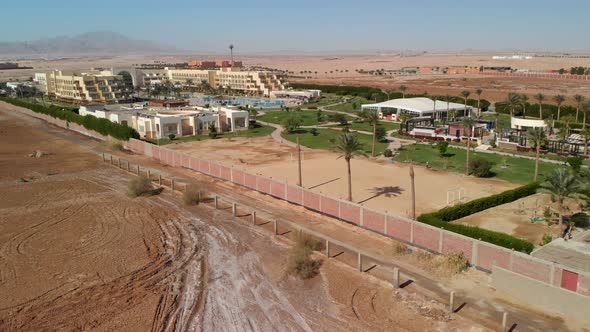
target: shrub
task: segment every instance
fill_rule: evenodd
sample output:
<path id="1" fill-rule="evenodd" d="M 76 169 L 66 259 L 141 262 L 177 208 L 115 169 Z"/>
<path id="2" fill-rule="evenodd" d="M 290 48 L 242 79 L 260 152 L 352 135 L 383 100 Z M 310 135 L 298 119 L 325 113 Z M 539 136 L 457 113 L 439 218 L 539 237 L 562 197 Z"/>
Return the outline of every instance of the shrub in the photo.
<path id="1" fill-rule="evenodd" d="M 388 158 L 393 157 L 393 153 L 391 149 L 388 148 L 384 150 L 383 155 Z"/>
<path id="2" fill-rule="evenodd" d="M 144 195 L 150 193 L 152 190 L 152 185 L 150 180 L 145 177 L 141 176 L 139 177 L 135 177 L 131 179 L 128 183 L 128 195 L 131 197 L 136 197 Z"/>
<path id="3" fill-rule="evenodd" d="M 318 136 L 319 132 L 318 134 L 318 129 L 316 128 L 311 128 L 311 131 L 310 131 L 313 136 Z"/>
<path id="4" fill-rule="evenodd" d="M 121 142 L 117 141 L 112 141 L 107 144 L 108 149 L 115 151 L 121 151 L 123 150 L 123 146 Z"/>
<path id="5" fill-rule="evenodd" d="M 396 255 L 404 255 L 408 253 L 408 249 L 407 245 L 401 242 L 399 242 L 395 241 L 393 244 L 393 254 Z"/>
<path id="6" fill-rule="evenodd" d="M 302 279 L 308 279 L 313 277 L 319 273 L 319 269 L 321 265 L 321 261 L 312 259 L 311 256 L 313 251 L 320 248 L 320 242 L 316 240 L 307 234 L 298 232 L 295 238 L 295 242 L 291 250 L 287 267 L 287 273 L 298 277 Z"/>
<path id="7" fill-rule="evenodd" d="M 174 140 L 174 137 L 175 139 L 176 135 L 171 133 L 171 134 L 168 135 L 168 137 L 171 141 Z"/>
<path id="8" fill-rule="evenodd" d="M 188 185 L 183 193 L 183 201 L 185 205 L 194 205 L 199 204 L 199 190 L 197 186 L 193 185 Z"/>
<path id="9" fill-rule="evenodd" d="M 579 172 L 583 163 L 583 159 L 579 157 L 575 156 L 571 156 L 573 157 L 568 157 L 566 160 L 574 172 Z"/>
<path id="10" fill-rule="evenodd" d="M 34 112 L 48 115 L 52 117 L 66 121 L 67 124 L 72 123 L 78 124 L 86 128 L 86 129 L 95 131 L 103 135 L 108 136 L 122 140 L 128 140 L 132 138 L 140 139 L 139 134 L 132 128 L 121 124 L 115 123 L 103 118 L 97 118 L 91 115 L 83 116 L 79 115 L 75 109 L 66 109 L 53 105 L 49 105 L 45 106 L 22 100 L 13 98 L 0 97 L 0 100 L 7 102 L 16 106 L 27 108 Z"/>
<path id="11" fill-rule="evenodd" d="M 552 234 L 548 233 L 545 233 L 542 238 L 540 245 L 542 246 L 547 244 L 551 242 L 553 239 L 553 238 Z"/>
<path id="12" fill-rule="evenodd" d="M 211 123 L 209 126 L 209 131 L 208 136 L 213 139 L 215 139 L 217 137 L 218 133 L 217 134 L 217 129 L 214 123 Z"/>
<path id="13" fill-rule="evenodd" d="M 449 142 L 445 141 L 438 141 L 436 147 L 438 150 L 441 157 L 445 156 L 447 152 L 449 144 Z"/>
<path id="14" fill-rule="evenodd" d="M 472 160 L 471 160 L 469 164 L 470 174 L 471 174 L 477 177 L 490 177 L 492 174 L 491 170 L 492 166 L 492 163 L 486 159 L 482 158 L 476 158 Z"/>
<path id="15" fill-rule="evenodd" d="M 382 126 L 378 126 L 377 125 L 375 135 L 376 133 L 376 140 L 381 142 L 386 140 L 387 134 L 387 130 Z"/>
<path id="16" fill-rule="evenodd" d="M 302 121 L 301 120 L 300 116 L 296 114 L 292 114 L 284 119 L 282 123 L 282 126 L 286 129 L 288 133 L 292 133 L 300 127 Z"/>
<path id="17" fill-rule="evenodd" d="M 333 122 L 336 122 L 343 126 L 348 124 L 348 122 L 347 118 L 344 114 L 338 113 L 333 113 L 329 115 L 329 120 Z"/>

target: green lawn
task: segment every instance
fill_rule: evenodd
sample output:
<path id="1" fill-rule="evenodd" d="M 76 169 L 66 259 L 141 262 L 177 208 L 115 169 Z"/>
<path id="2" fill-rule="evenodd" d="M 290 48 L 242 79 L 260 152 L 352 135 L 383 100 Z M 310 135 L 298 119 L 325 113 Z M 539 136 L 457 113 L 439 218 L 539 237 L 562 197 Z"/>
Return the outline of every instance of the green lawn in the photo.
<path id="1" fill-rule="evenodd" d="M 301 129 L 294 133 L 283 133 L 284 138 L 295 143 L 297 136 L 300 140 L 300 144 L 307 147 L 316 149 L 333 150 L 335 143 L 334 143 L 341 134 L 341 131 L 330 129 L 317 129 L 318 135 L 313 137 L 309 129 Z M 364 149 L 367 154 L 371 154 L 372 136 L 363 134 L 354 134 L 360 141 L 364 145 Z M 387 148 L 388 144 L 381 142 L 376 142 L 376 153 L 380 154 Z"/>
<path id="2" fill-rule="evenodd" d="M 319 107 L 336 103 L 340 102 L 343 100 L 343 96 L 341 96 L 334 94 L 323 94 L 319 100 L 315 102 L 311 102 L 303 105 L 302 108 L 317 107 Z"/>
<path id="3" fill-rule="evenodd" d="M 373 103 L 375 102 L 362 97 L 348 97 L 348 99 L 346 103 L 344 103 L 337 105 L 332 106 L 327 109 L 332 110 L 347 112 L 350 113 L 360 112 L 361 106 L 363 104 L 368 104 Z"/>
<path id="4" fill-rule="evenodd" d="M 256 117 L 260 120 L 271 123 L 282 124 L 283 120 L 294 114 L 300 117 L 302 121 L 301 126 L 311 126 L 319 124 L 317 115 L 319 111 L 315 110 L 310 111 L 289 111 L 291 112 L 281 111 L 269 112 L 261 116 Z M 323 119 L 327 121 L 330 113 L 326 112 L 321 112 Z M 347 117 L 348 120 L 351 121 L 353 117 Z"/>
<path id="5" fill-rule="evenodd" d="M 369 123 L 365 122 L 351 122 L 348 126 L 350 130 L 356 130 L 363 131 L 372 132 L 373 128 Z M 383 126 L 387 131 L 397 129 L 399 129 L 399 123 L 396 123 L 384 121 L 379 121 L 379 125 Z M 334 126 L 329 126 L 332 127 L 343 127 L 340 125 L 332 125 Z"/>
<path id="6" fill-rule="evenodd" d="M 256 128 L 230 133 L 232 132 L 220 133 L 216 139 L 230 138 L 237 137 L 255 137 L 268 136 L 274 131 L 273 127 L 261 125 L 257 125 Z M 211 139 L 208 135 L 198 135 L 194 136 L 188 136 L 176 138 L 172 141 L 167 138 L 159 140 L 159 144 L 162 145 L 170 144 L 174 142 L 182 142 L 197 141 Z M 152 140 L 151 143 L 157 144 L 157 140 Z"/>
<path id="7" fill-rule="evenodd" d="M 418 144 L 414 144 L 403 147 L 395 158 L 398 162 L 413 161 L 423 165 L 427 163 L 434 168 L 458 172 L 464 172 L 465 166 L 466 151 L 461 149 L 453 148 L 449 148 L 447 152 L 448 156 L 443 158 L 439 156 L 439 152 L 434 146 Z M 533 181 L 534 167 L 535 161 L 526 159 L 507 157 L 494 154 L 471 152 L 470 158 L 480 157 L 491 161 L 494 165 L 491 170 L 497 178 L 516 183 L 527 183 Z M 539 162 L 539 177 L 542 179 L 553 169 L 564 166 L 549 163 Z"/>

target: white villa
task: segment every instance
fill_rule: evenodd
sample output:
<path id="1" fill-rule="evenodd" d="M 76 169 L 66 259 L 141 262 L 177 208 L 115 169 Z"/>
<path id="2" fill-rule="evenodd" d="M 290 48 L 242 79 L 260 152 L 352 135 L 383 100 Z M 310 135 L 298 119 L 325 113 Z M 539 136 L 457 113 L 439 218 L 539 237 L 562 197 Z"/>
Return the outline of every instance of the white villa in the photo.
<path id="1" fill-rule="evenodd" d="M 127 125 L 136 129 L 142 138 L 152 139 L 165 138 L 172 134 L 178 137 L 208 134 L 210 125 L 214 125 L 218 132 L 233 132 L 247 129 L 249 122 L 249 112 L 226 107 L 221 107 L 209 109 L 200 107 L 180 108 L 170 109 L 149 107 L 143 104 L 116 104 L 112 105 L 80 106 L 79 114 L 84 116 L 89 115 L 107 119 L 113 122 Z"/>

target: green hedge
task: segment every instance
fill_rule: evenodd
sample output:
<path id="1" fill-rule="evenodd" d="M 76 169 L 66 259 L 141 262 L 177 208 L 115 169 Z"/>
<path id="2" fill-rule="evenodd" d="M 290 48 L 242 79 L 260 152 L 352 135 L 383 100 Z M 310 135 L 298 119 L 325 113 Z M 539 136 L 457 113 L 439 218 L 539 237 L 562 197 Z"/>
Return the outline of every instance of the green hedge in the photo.
<path id="1" fill-rule="evenodd" d="M 48 115 L 52 117 L 81 125 L 87 129 L 95 131 L 103 135 L 113 137 L 122 140 L 128 140 L 131 138 L 139 139 L 139 135 L 136 130 L 130 127 L 109 121 L 108 119 L 94 117 L 89 115 L 83 116 L 75 113 L 73 109 L 65 109 L 61 107 L 53 105 L 46 106 L 14 98 L 0 97 L 1 100 L 11 104 L 29 109 L 37 113 L 40 113 Z"/>
<path id="2" fill-rule="evenodd" d="M 436 212 L 422 215 L 417 218 L 418 221 L 437 227 L 445 228 L 450 231 L 491 243 L 507 248 L 523 252 L 530 253 L 534 248 L 533 244 L 525 240 L 516 238 L 507 234 L 488 230 L 473 226 L 448 223 L 451 221 L 459 219 L 487 209 L 514 201 L 518 199 L 532 195 L 537 191 L 539 184 L 535 182 L 510 190 L 497 194 L 444 208 Z"/>
<path id="3" fill-rule="evenodd" d="M 547 104 L 543 103 L 542 108 L 543 118 L 546 119 L 551 119 L 549 118 L 557 119 L 558 107 L 553 104 Z M 526 110 L 526 116 L 537 117 L 539 116 L 539 103 L 527 103 Z M 562 105 L 560 113 L 560 117 L 569 116 L 575 116 L 576 112 L 576 106 Z M 510 109 L 507 107 L 506 102 L 495 102 L 495 108 L 496 112 L 506 114 L 510 114 Z M 518 106 L 515 110 L 515 116 L 522 116 L 522 108 Z M 579 116 L 579 121 L 583 120 L 582 119 L 582 112 L 580 109 Z"/>
<path id="4" fill-rule="evenodd" d="M 300 83 L 291 83 L 290 86 L 296 89 L 313 89 L 320 90 L 324 93 L 331 93 L 339 95 L 361 96 L 362 97 L 373 100 L 375 95 L 377 97 L 377 101 L 383 101 L 388 99 L 386 98 L 394 99 L 403 97 L 402 92 L 389 92 L 389 94 L 384 93 L 381 89 L 365 86 L 328 85 Z M 485 99 L 480 99 L 480 106 L 485 112 L 491 103 Z M 465 100 L 460 96 L 451 96 L 451 102 L 463 104 Z M 424 94 L 412 94 L 406 93 L 405 98 L 422 97 L 427 96 Z M 477 99 L 468 99 L 467 104 L 473 107 L 477 107 Z M 433 96 L 440 100 L 445 100 L 445 96 Z"/>

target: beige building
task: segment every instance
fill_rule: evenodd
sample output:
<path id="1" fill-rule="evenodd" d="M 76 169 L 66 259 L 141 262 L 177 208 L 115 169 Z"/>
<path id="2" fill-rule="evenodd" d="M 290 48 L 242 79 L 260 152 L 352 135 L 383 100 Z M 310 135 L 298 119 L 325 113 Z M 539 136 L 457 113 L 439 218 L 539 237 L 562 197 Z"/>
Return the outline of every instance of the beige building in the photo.
<path id="1" fill-rule="evenodd" d="M 244 70 L 238 67 L 227 67 L 215 70 L 185 69 L 167 69 L 169 81 L 179 84 L 186 84 L 190 80 L 196 85 L 204 81 L 215 88 L 224 88 L 234 90 L 242 91 L 252 95 L 260 95 L 269 96 L 272 91 L 279 90 L 283 90 L 285 86 L 280 77 L 274 73 L 265 71 L 254 71 Z"/>
<path id="2" fill-rule="evenodd" d="M 81 104 L 111 104 L 125 102 L 129 100 L 133 93 L 133 87 L 132 83 L 122 75 L 113 75 L 111 71 L 93 71 L 81 72 L 55 70 L 45 74 L 45 80 L 38 83 L 46 85 L 42 89 L 46 94 L 59 100 Z M 38 76 L 40 79 L 43 75 Z"/>

